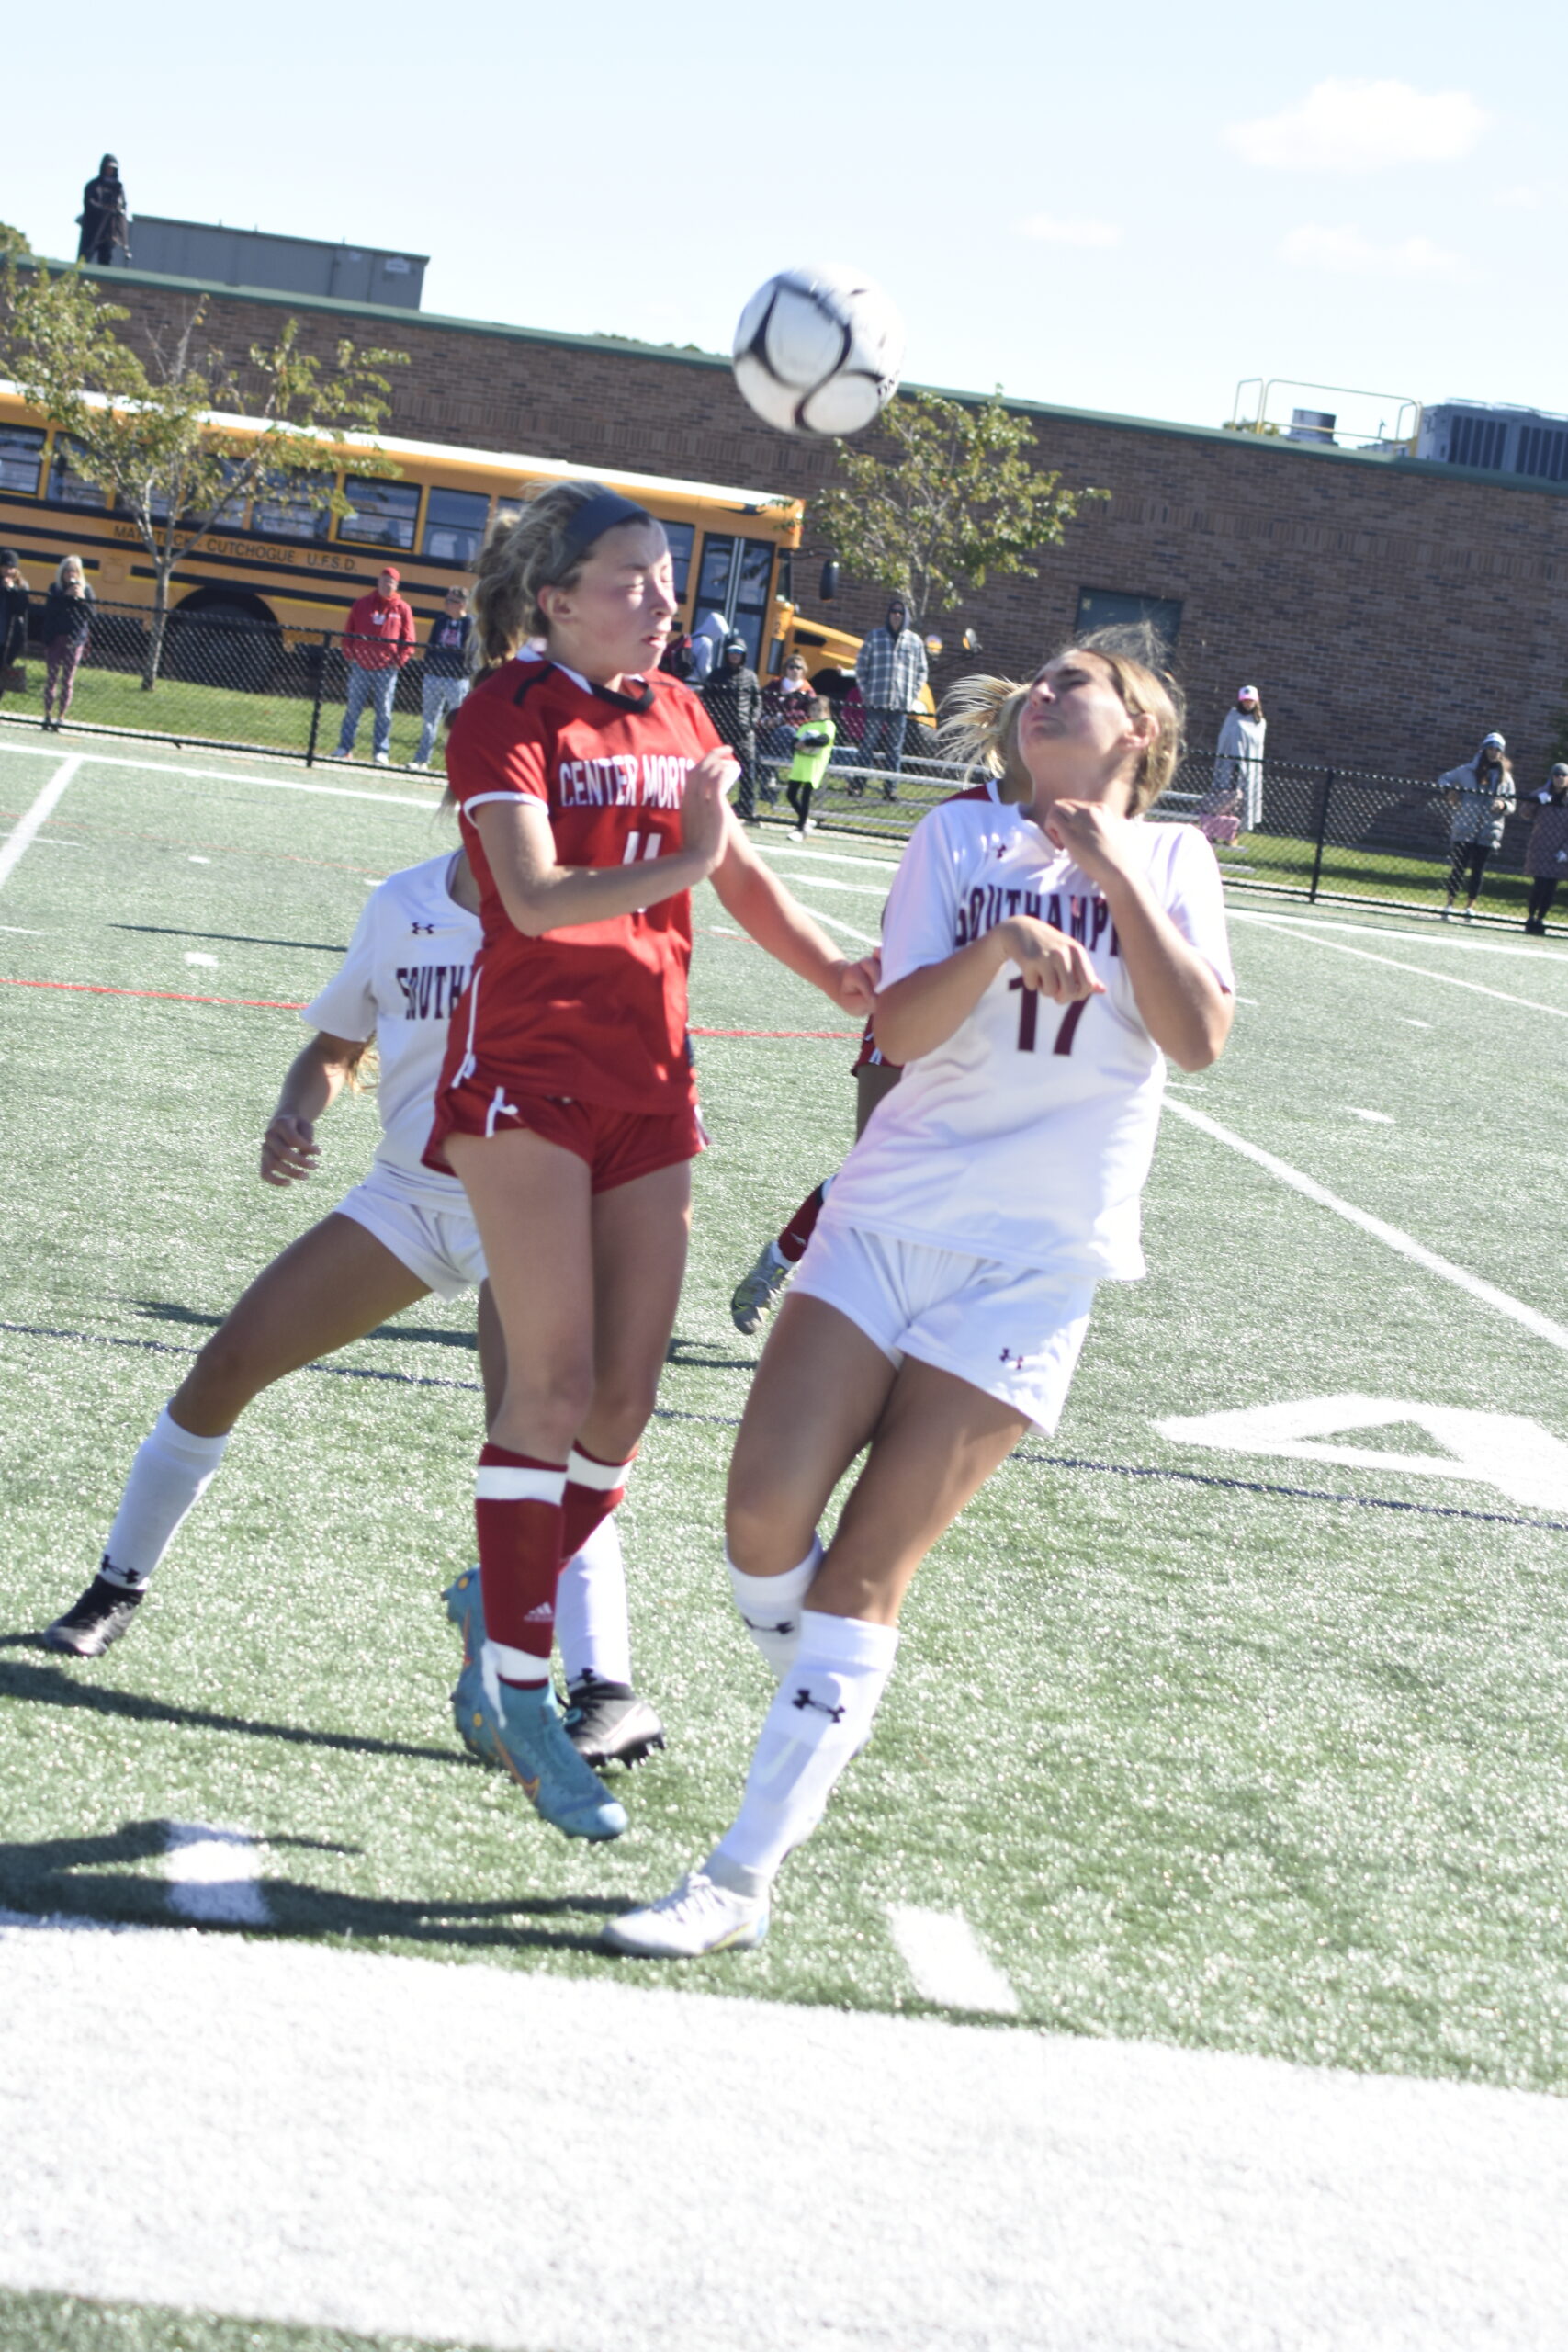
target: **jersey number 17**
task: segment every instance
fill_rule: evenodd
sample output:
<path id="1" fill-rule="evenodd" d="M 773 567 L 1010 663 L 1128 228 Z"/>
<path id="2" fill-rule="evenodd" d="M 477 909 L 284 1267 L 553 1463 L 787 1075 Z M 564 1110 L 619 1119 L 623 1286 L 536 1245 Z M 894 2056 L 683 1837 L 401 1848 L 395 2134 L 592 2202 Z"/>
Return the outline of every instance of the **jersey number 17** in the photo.
<path id="1" fill-rule="evenodd" d="M 1017 1047 L 1020 1052 L 1035 1052 L 1036 1046 L 1040 993 L 1026 988 L 1021 974 L 1009 982 L 1009 989 L 1019 991 L 1021 998 Z M 1070 1055 L 1077 1028 L 1089 1000 L 1084 999 L 1068 1005 L 1059 1026 L 1052 1050 L 1055 1055 Z"/>

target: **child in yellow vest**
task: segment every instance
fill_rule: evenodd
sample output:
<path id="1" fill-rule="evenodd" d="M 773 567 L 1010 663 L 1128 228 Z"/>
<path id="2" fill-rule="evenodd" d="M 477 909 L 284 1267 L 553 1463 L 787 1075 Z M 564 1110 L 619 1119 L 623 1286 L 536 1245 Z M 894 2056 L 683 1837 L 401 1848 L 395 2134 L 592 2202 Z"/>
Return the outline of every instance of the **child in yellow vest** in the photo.
<path id="1" fill-rule="evenodd" d="M 787 798 L 797 818 L 800 836 L 814 829 L 809 813 L 813 794 L 826 770 L 836 739 L 836 729 L 827 698 L 818 696 L 809 706 L 807 717 L 796 735 L 792 758 L 784 776 Z"/>

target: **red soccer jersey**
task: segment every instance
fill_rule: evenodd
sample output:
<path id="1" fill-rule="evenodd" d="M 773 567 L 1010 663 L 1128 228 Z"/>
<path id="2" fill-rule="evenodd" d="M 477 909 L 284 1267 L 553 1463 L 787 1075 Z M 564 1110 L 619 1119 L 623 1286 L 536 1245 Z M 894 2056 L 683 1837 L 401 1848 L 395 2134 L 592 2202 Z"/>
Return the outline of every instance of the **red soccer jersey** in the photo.
<path id="1" fill-rule="evenodd" d="M 487 802 L 523 798 L 547 809 L 560 865 L 599 869 L 653 859 L 681 847 L 681 801 L 688 771 L 719 741 L 698 696 L 669 675 L 657 673 L 626 695 L 595 686 L 547 661 L 512 661 L 471 691 L 451 722 L 446 771 L 481 899 L 483 946 L 453 1018 L 442 1088 L 480 1072 L 522 1092 L 566 1096 L 627 1113 L 671 1114 L 694 1098 L 687 1038 L 687 978 L 693 944 L 689 893 L 682 891 L 643 910 L 528 938 L 511 922 L 496 888 L 471 812 Z"/>

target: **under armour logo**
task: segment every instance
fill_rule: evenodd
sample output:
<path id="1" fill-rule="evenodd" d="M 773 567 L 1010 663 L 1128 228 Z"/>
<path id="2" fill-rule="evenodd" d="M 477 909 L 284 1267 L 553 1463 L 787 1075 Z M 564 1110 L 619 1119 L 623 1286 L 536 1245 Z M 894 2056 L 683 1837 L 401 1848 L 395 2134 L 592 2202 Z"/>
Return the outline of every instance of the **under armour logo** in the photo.
<path id="1" fill-rule="evenodd" d="M 798 1710 L 809 1709 L 822 1713 L 837 1724 L 842 1720 L 847 1711 L 845 1705 L 830 1706 L 814 1698 L 808 1689 L 803 1686 L 798 1689 L 791 1703 Z"/>
<path id="2" fill-rule="evenodd" d="M 433 922 L 415 922 L 411 924 L 411 933 L 415 935 L 424 934 L 434 936 L 437 926 Z"/>
<path id="3" fill-rule="evenodd" d="M 742 1613 L 742 1622 L 751 1633 L 768 1633 L 782 1636 L 793 1634 L 796 1629 L 795 1621 L 790 1620 L 780 1621 L 774 1623 L 760 1623 L 750 1619 Z"/>

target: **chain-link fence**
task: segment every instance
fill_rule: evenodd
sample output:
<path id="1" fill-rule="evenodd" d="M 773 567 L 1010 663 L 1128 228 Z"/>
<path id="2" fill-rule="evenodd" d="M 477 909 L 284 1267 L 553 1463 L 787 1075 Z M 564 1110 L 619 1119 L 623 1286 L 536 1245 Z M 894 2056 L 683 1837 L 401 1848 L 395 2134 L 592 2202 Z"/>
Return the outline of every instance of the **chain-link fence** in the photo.
<path id="1" fill-rule="evenodd" d="M 93 603 L 78 644 L 28 642 L 20 675 L 6 674 L 0 723 L 23 726 L 62 718 L 68 728 L 324 762 L 344 759 L 441 769 L 444 722 L 461 685 L 419 646 L 400 666 L 381 639 L 345 640 L 341 629 L 302 629 L 185 605 L 171 612 L 154 683 L 147 684 L 151 617 L 144 608 Z M 1198 822 L 1211 837 L 1229 883 L 1295 898 L 1440 913 L 1450 895 L 1452 802 L 1432 781 L 1334 765 L 1270 761 L 1261 765 L 1192 753 L 1156 808 L 1157 818 Z M 810 831 L 902 840 L 925 810 L 964 786 L 964 773 L 938 757 L 931 728 L 912 715 L 899 732 L 849 695 L 836 701 L 837 743 L 809 802 Z M 800 827 L 785 780 L 795 738 L 770 694 L 758 716 L 739 804 L 758 822 Z M 1522 923 L 1532 887 L 1526 867 L 1533 804 L 1526 800 L 1485 861 L 1477 919 Z M 1471 894 L 1468 871 L 1458 885 L 1461 901 Z"/>
<path id="2" fill-rule="evenodd" d="M 81 620 L 80 634 L 46 645 L 38 639 L 42 609 L 35 608 L 24 660 L 5 679 L 0 721 L 155 739 L 175 744 L 269 752 L 306 761 L 355 758 L 400 766 L 434 758 L 447 709 L 454 700 L 453 656 L 428 658 L 423 644 L 403 662 L 382 639 L 346 638 L 341 630 L 302 629 L 233 613 L 176 607 L 169 614 L 154 677 L 150 680 L 151 616 L 145 609 L 91 602 Z"/>

